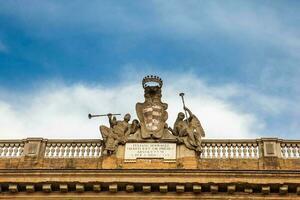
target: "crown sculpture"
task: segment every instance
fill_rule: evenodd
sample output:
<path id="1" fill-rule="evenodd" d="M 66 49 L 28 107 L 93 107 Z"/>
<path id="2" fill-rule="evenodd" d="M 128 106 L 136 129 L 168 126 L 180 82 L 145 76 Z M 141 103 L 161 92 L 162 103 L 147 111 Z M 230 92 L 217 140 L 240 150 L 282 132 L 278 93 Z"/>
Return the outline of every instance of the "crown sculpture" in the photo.
<path id="1" fill-rule="evenodd" d="M 184 99 L 184 93 L 179 93 L 182 99 L 184 112 L 179 112 L 172 129 L 166 122 L 168 118 L 168 104 L 161 101 L 163 82 L 161 78 L 157 76 L 150 75 L 143 78 L 142 83 L 145 101 L 141 103 L 136 103 L 136 112 L 139 119 L 135 119 L 130 123 L 131 116 L 129 113 L 125 114 L 123 120 L 117 120 L 115 115 L 121 115 L 119 114 L 93 115 L 89 114 L 89 118 L 100 116 L 108 116 L 110 126 L 109 127 L 102 125 L 100 126 L 100 130 L 104 143 L 103 154 L 108 156 L 116 154 L 120 146 L 128 145 L 128 149 L 133 149 L 139 147 L 139 151 L 135 153 L 134 158 L 142 157 L 149 157 L 153 156 L 154 158 L 157 156 L 155 152 L 151 154 L 144 145 L 154 145 L 150 151 L 156 150 L 162 145 L 166 144 L 171 145 L 183 145 L 188 149 L 198 154 L 201 154 L 201 138 L 205 136 L 204 131 L 198 118 L 185 106 Z"/>

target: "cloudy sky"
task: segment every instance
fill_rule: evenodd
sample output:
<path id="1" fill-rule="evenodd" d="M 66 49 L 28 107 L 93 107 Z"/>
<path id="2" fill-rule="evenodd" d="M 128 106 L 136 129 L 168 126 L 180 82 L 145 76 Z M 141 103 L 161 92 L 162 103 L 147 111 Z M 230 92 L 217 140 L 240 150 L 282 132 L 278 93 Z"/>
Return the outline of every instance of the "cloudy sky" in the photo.
<path id="1" fill-rule="evenodd" d="M 163 92 L 163 101 L 169 104 L 169 125 L 173 125 L 176 115 L 183 108 L 178 93 L 184 91 L 187 106 L 200 118 L 208 138 L 245 138 L 276 137 L 288 139 L 300 139 L 300 133 L 300 25 L 300 1 L 277 1 L 273 0 L 257 1 L 203 1 L 199 0 L 175 1 L 84 1 L 38 0 L 16 1 L 1 1 L 0 8 L 0 139 L 35 137 L 54 138 L 99 138 L 98 124 L 107 124 L 107 118 L 87 119 L 87 113 L 105 114 L 110 112 L 123 114 L 130 112 L 135 119 L 135 102 L 143 102 L 143 91 L 140 80 L 146 75 L 151 74 L 159 75 L 164 81 Z"/>

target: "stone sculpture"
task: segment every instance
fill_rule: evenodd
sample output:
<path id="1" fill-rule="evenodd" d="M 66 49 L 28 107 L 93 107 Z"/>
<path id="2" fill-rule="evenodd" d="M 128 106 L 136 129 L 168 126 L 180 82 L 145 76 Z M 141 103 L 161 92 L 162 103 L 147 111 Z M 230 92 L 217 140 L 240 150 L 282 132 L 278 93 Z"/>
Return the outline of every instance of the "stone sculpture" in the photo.
<path id="1" fill-rule="evenodd" d="M 178 137 L 178 141 L 183 143 L 185 144 L 187 148 L 194 150 L 199 153 L 201 152 L 201 138 L 205 136 L 205 133 L 198 118 L 186 107 L 184 105 L 184 110 L 188 112 L 189 114 L 189 118 L 188 116 L 186 120 L 185 118 L 185 114 L 181 112 L 179 113 L 178 114 L 176 121 L 175 121 L 173 129 L 169 127 L 169 129 L 174 135 Z"/>
<path id="2" fill-rule="evenodd" d="M 128 113 L 124 116 L 124 120 L 116 120 L 116 117 L 113 117 L 111 113 L 107 115 L 109 119 L 110 127 L 107 127 L 103 125 L 100 126 L 100 130 L 104 143 L 104 147 L 103 154 L 112 154 L 114 153 L 116 149 L 118 144 L 125 144 L 128 136 L 130 133 L 130 126 L 129 122 L 131 117 L 129 113 Z"/>
<path id="3" fill-rule="evenodd" d="M 143 79 L 142 84 L 144 89 L 144 93 L 145 101 L 142 103 L 136 103 L 136 109 L 137 115 L 140 121 L 141 131 L 141 137 L 144 139 L 159 139 L 163 137 L 164 133 L 169 131 L 165 127 L 166 120 L 168 119 L 168 114 L 167 112 L 168 104 L 162 102 L 161 99 L 162 95 L 161 92 L 161 88 L 163 84 L 162 80 L 156 76 L 147 76 Z M 157 85 L 147 85 L 150 83 L 154 83 Z"/>
<path id="4" fill-rule="evenodd" d="M 149 141 L 154 142 L 162 142 L 183 143 L 186 147 L 199 153 L 201 152 L 201 138 L 206 136 L 199 120 L 185 105 L 183 97 L 185 93 L 180 93 L 183 103 L 185 114 L 180 112 L 172 129 L 166 122 L 168 118 L 168 111 L 167 113 L 168 104 L 161 101 L 163 80 L 157 76 L 152 75 L 144 77 L 142 84 L 144 91 L 145 102 L 136 104 L 136 112 L 139 120 L 134 119 L 131 125 L 129 122 L 131 117 L 129 113 L 125 115 L 123 120 L 117 120 L 115 116 L 121 114 L 93 115 L 89 114 L 89 118 L 101 116 L 108 116 L 110 127 L 102 125 L 100 126 L 100 130 L 104 143 L 103 154 L 106 155 L 114 154 L 116 152 L 118 145 L 123 145 L 127 142 L 145 142 Z"/>

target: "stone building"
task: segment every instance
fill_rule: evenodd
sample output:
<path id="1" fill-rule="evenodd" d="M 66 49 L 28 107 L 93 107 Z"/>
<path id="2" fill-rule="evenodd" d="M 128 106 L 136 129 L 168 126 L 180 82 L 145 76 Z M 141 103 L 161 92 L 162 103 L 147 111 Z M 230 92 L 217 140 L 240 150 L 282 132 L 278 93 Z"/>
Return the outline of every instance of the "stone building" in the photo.
<path id="1" fill-rule="evenodd" d="M 155 76 L 148 76 L 143 79 L 143 86 L 145 93 L 145 102 L 135 104 L 138 118 L 130 122 L 130 114 L 125 115 L 124 120 L 117 120 L 113 114 L 108 114 L 110 127 L 100 126 L 102 139 L 86 140 L 58 140 L 39 138 L 29 138 L 21 140 L 0 140 L 0 199 L 26 199 L 30 200 L 49 199 L 87 199 L 91 200 L 106 199 L 279 199 L 300 199 L 300 140 L 285 140 L 274 138 L 268 138 L 233 140 L 222 140 L 202 139 L 206 136 L 199 120 L 184 104 L 183 93 L 179 94 L 183 101 L 185 113 L 180 113 L 172 129 L 166 124 L 168 104 L 161 102 L 161 92 L 162 80 Z M 154 87 L 150 82 L 158 83 Z M 96 115 L 89 115 L 90 119 Z"/>

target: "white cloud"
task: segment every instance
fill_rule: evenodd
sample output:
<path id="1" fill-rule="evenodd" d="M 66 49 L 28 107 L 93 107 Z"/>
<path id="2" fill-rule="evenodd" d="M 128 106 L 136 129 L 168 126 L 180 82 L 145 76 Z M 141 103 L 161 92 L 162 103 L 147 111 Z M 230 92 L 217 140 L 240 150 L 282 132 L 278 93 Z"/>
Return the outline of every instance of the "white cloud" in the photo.
<path id="1" fill-rule="evenodd" d="M 25 95 L 21 93 L 17 94 L 12 94 L 17 101 L 11 102 L 4 99 L 0 100 L 0 139 L 33 137 L 56 138 L 99 138 L 100 136 L 98 129 L 99 124 L 107 124 L 106 117 L 90 120 L 86 117 L 88 113 L 122 113 L 122 116 L 129 111 L 135 119 L 135 103 L 144 101 L 143 90 L 139 80 L 135 79 L 129 82 L 121 81 L 119 85 L 108 87 L 101 85 L 94 86 L 79 84 L 69 86 L 62 84 L 48 84 L 35 91 Z M 179 78 L 173 75 L 169 75 L 163 89 L 163 101 L 169 104 L 169 118 L 168 122 L 171 127 L 174 122 L 178 112 L 182 110 L 182 105 L 178 93 L 182 91 L 186 93 L 186 105 L 199 117 L 206 132 L 207 137 L 212 138 L 252 138 L 259 137 L 255 133 L 262 129 L 264 124 L 258 121 L 256 117 L 253 113 L 249 113 L 238 111 L 232 103 L 217 96 L 216 88 L 210 87 L 200 80 L 190 75 L 182 76 Z M 226 90 L 226 87 L 220 87 L 219 90 Z"/>

